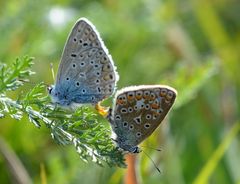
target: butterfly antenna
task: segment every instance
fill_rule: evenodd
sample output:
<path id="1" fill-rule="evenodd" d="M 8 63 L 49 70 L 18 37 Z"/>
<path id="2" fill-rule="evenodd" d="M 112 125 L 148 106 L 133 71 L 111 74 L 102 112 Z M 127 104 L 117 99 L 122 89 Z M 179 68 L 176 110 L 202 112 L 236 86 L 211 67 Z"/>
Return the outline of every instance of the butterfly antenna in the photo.
<path id="1" fill-rule="evenodd" d="M 147 146 L 140 146 L 142 147 L 150 149 L 157 151 L 159 151 L 159 152 L 163 150 L 160 148 L 155 148 Z"/>
<path id="2" fill-rule="evenodd" d="M 141 151 L 150 159 L 152 163 L 159 173 L 161 173 L 161 171 L 157 166 L 156 164 L 148 154 L 143 150 Z"/>
<path id="3" fill-rule="evenodd" d="M 53 79 L 55 82 L 55 76 L 53 68 L 53 63 L 50 63 L 50 66 Z"/>

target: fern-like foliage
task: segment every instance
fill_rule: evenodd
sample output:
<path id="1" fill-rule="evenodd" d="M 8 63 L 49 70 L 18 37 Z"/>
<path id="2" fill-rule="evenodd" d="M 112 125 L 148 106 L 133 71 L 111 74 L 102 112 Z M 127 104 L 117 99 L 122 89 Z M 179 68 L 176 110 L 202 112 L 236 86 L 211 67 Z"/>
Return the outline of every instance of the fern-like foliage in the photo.
<path id="1" fill-rule="evenodd" d="M 32 122 L 36 127 L 40 128 L 43 123 L 51 130 L 51 137 L 58 143 L 64 145 L 73 145 L 82 160 L 87 162 L 92 161 L 100 165 L 106 163 L 111 166 L 125 167 L 123 155 L 113 144 L 110 135 L 110 130 L 97 120 L 97 114 L 95 114 L 87 107 L 82 107 L 73 112 L 68 111 L 51 104 L 50 98 L 46 94 L 46 85 L 42 83 L 38 84 L 24 95 L 20 95 L 16 101 L 6 96 L 6 92 L 10 90 L 16 90 L 25 83 L 22 81 L 28 81 L 28 77 L 33 73 L 30 69 L 33 63 L 33 58 L 26 56 L 16 60 L 12 66 L 8 66 L 0 63 L 0 116 L 2 119 L 5 115 L 9 115 L 15 119 L 20 120 L 24 115 L 28 116 L 30 122 Z"/>

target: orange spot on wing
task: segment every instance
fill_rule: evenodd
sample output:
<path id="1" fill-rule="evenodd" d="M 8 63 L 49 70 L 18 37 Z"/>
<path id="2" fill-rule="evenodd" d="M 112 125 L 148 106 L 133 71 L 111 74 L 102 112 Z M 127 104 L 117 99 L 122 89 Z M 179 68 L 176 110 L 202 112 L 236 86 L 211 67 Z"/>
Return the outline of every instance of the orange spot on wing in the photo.
<path id="1" fill-rule="evenodd" d="M 143 99 L 142 98 L 142 95 L 136 95 L 136 99 L 139 100 Z"/>
<path id="2" fill-rule="evenodd" d="M 117 99 L 117 104 L 122 105 L 123 105 L 124 101 L 119 99 Z"/>
<path id="3" fill-rule="evenodd" d="M 159 108 L 158 104 L 151 104 L 151 108 L 154 109 L 158 109 Z"/>
<path id="4" fill-rule="evenodd" d="M 149 100 L 150 98 L 150 96 L 148 95 L 143 95 L 143 97 L 145 100 Z"/>
<path id="5" fill-rule="evenodd" d="M 130 102 L 131 101 L 134 99 L 134 96 L 132 96 L 128 95 L 127 98 Z"/>

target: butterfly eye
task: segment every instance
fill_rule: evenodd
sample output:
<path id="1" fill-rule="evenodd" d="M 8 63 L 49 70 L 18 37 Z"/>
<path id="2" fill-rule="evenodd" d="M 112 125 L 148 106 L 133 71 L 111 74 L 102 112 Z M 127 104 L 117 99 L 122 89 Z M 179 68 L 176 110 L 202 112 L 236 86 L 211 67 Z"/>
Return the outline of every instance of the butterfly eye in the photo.
<path id="1" fill-rule="evenodd" d="M 47 89 L 49 93 L 50 95 L 53 89 L 52 87 L 48 87 Z"/>
<path id="2" fill-rule="evenodd" d="M 141 152 L 139 148 L 137 147 L 136 146 L 132 152 L 133 153 L 140 153 Z"/>

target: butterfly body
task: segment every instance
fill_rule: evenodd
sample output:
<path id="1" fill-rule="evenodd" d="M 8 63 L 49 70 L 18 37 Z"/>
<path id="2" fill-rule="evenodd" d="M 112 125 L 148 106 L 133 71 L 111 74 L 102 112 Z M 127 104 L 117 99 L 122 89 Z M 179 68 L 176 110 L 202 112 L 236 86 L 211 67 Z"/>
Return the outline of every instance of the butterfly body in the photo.
<path id="1" fill-rule="evenodd" d="M 151 135 L 160 124 L 172 106 L 175 100 L 177 92 L 172 88 L 167 86 L 157 85 L 147 85 L 143 86 L 128 87 L 123 89 L 117 92 L 115 99 L 114 106 L 111 112 L 108 117 L 113 131 L 113 138 L 116 142 L 119 148 L 131 153 L 137 153 L 141 150 L 137 147 L 141 142 Z"/>
<path id="2" fill-rule="evenodd" d="M 53 102 L 62 106 L 70 106 L 73 104 L 96 104 L 106 98 L 112 95 L 114 91 L 119 77 L 111 57 L 109 54 L 107 49 L 101 39 L 99 34 L 91 22 L 84 18 L 80 18 L 76 23 L 72 29 L 69 36 L 64 49 L 59 67 L 56 81 L 54 86 L 50 86 L 48 90 Z"/>

